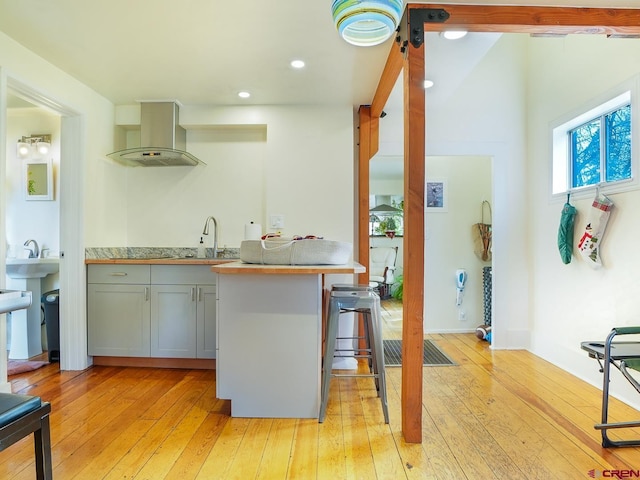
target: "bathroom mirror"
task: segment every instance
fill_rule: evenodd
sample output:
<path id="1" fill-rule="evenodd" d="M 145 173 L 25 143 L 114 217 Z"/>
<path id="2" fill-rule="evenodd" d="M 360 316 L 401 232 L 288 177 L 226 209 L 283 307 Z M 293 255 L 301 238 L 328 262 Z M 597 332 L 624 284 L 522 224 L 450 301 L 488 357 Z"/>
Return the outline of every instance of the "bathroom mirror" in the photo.
<path id="1" fill-rule="evenodd" d="M 40 161 L 27 161 L 24 165 L 24 181 L 23 186 L 26 200 L 53 200 L 53 177 L 52 164 L 51 160 L 44 160 Z"/>

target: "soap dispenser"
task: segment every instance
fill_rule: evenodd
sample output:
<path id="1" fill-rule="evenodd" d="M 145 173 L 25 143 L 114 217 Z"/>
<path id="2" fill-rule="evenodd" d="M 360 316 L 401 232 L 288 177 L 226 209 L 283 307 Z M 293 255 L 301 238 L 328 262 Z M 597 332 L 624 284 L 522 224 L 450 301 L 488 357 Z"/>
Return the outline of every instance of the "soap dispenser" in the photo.
<path id="1" fill-rule="evenodd" d="M 204 247 L 203 237 L 201 237 L 200 240 L 198 247 L 197 253 L 197 257 L 200 258 L 205 258 L 206 256 L 205 245 Z"/>

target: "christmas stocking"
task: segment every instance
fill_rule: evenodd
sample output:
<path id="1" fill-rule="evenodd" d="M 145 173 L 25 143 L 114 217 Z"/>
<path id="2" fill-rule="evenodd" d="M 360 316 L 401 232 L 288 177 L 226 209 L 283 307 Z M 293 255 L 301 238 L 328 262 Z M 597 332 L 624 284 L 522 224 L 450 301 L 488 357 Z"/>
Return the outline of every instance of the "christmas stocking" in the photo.
<path id="1" fill-rule="evenodd" d="M 592 204 L 592 208 L 589 215 L 589 221 L 585 229 L 585 231 L 578 244 L 578 248 L 583 258 L 594 268 L 598 268 L 602 266 L 600 255 L 600 247 L 613 204 L 611 200 L 604 195 L 598 194 Z"/>

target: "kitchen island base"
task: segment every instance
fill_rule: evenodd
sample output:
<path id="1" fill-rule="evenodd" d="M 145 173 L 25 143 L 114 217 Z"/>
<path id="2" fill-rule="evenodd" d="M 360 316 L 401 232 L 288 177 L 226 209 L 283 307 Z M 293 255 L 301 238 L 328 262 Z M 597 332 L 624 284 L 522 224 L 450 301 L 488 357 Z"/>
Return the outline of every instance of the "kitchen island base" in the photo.
<path id="1" fill-rule="evenodd" d="M 261 274 L 220 274 L 218 280 L 218 309 L 217 398 L 231 399 L 231 413 L 232 417 L 303 418 L 318 418 L 320 402 L 320 380 L 322 308 L 322 274 L 277 275 Z"/>

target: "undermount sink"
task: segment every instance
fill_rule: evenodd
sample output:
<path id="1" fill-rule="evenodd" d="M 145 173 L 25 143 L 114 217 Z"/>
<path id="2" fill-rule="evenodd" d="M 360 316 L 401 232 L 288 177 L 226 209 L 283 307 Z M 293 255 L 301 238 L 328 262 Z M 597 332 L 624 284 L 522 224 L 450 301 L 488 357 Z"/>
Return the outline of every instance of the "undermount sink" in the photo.
<path id="1" fill-rule="evenodd" d="M 6 272 L 8 276 L 15 279 L 38 278 L 42 278 L 48 275 L 59 271 L 59 258 L 25 258 L 19 259 L 13 258 L 6 260 Z"/>

